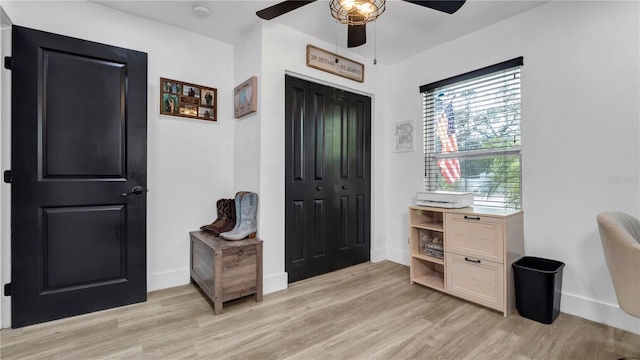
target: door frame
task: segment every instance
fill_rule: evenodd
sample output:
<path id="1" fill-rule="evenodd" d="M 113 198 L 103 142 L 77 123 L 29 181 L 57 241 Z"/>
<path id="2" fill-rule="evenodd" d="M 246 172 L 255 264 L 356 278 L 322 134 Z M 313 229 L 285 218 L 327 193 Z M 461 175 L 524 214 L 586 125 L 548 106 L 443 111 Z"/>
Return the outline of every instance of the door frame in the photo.
<path id="1" fill-rule="evenodd" d="M 283 83 L 287 83 L 285 79 L 288 76 L 316 84 L 329 87 L 334 90 L 343 91 L 370 98 L 369 150 L 369 179 L 368 183 L 369 189 L 369 261 L 380 261 L 385 259 L 385 257 L 375 256 L 374 242 L 377 232 L 375 229 L 374 213 L 375 205 L 374 187 L 375 167 L 374 154 L 376 146 L 375 135 L 375 109 L 376 105 L 375 98 L 375 94 L 341 85 L 311 76 L 284 69 Z M 281 195 L 283 216 L 281 224 L 282 230 L 281 235 L 283 239 L 282 248 L 283 266 L 284 274 L 287 274 L 286 267 L 287 267 L 286 252 L 287 245 L 286 240 L 286 227 L 287 221 L 284 215 L 286 211 L 286 198 L 287 194 L 286 183 L 286 175 L 287 164 L 285 163 L 281 179 L 283 188 L 283 191 Z M 282 119 L 283 123 L 282 128 L 284 136 L 286 139 L 286 114 L 288 110 L 285 105 L 283 108 Z M 283 104 L 285 103 L 287 94 L 286 85 L 283 91 Z M 286 145 L 286 141 L 283 137 L 283 155 L 287 153 Z M 289 281 L 286 282 L 288 287 Z"/>
<path id="2" fill-rule="evenodd" d="M 0 328 L 9 328 L 11 324 L 11 312 L 12 298 L 4 295 L 4 284 L 11 282 L 11 233 L 10 229 L 11 219 L 11 186 L 3 181 L 0 184 Z M 11 159 L 11 85 L 10 72 L 4 68 L 3 63 L 0 72 L 0 87 L 2 88 L 0 102 L 0 170 L 2 171 L 10 169 Z M 0 8 L 2 23 L 0 26 L 0 36 L 2 36 L 2 47 L 0 50 L 1 59 L 11 54 L 11 48 L 12 24 L 11 20 L 2 8 Z"/>

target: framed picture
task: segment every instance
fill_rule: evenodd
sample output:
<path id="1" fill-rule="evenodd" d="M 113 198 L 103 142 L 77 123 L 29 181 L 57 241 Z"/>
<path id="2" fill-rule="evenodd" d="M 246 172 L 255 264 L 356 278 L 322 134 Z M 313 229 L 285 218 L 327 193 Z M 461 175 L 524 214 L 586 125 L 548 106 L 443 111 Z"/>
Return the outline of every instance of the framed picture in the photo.
<path id="1" fill-rule="evenodd" d="M 414 120 L 408 120 L 406 121 L 398 122 L 394 124 L 394 129 L 395 143 L 394 152 L 410 152 L 414 151 Z"/>
<path id="2" fill-rule="evenodd" d="M 254 76 L 234 88 L 234 117 L 239 118 L 257 111 L 257 77 Z"/>
<path id="3" fill-rule="evenodd" d="M 198 119 L 212 121 L 217 121 L 217 89 L 200 85 L 164 78 L 160 78 L 160 114 Z"/>

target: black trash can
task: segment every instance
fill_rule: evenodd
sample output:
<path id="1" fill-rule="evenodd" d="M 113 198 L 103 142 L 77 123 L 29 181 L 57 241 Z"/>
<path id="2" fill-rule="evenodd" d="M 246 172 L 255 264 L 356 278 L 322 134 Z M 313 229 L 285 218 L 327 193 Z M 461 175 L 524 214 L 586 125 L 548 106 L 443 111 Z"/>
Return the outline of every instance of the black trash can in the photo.
<path id="1" fill-rule="evenodd" d="M 526 256 L 513 263 L 515 287 L 516 306 L 519 314 L 524 317 L 533 320 L 546 324 L 550 324 L 558 317 L 560 310 L 560 306 L 562 282 L 562 271 L 565 264 L 559 261 L 535 257 Z"/>

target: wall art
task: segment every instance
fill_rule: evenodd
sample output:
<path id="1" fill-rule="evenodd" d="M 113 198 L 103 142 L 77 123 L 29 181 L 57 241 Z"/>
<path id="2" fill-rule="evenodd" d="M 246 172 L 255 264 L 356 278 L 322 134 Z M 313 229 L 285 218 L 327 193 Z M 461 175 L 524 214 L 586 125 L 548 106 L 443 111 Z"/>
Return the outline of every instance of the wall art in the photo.
<path id="1" fill-rule="evenodd" d="M 217 89 L 200 85 L 164 78 L 160 78 L 160 114 L 198 119 L 212 121 L 217 121 Z"/>
<path id="2" fill-rule="evenodd" d="M 364 65 L 360 63 L 322 49 L 309 44 L 307 46 L 307 58 L 306 62 L 307 66 L 324 71 L 352 80 L 360 82 L 364 82 Z"/>
<path id="3" fill-rule="evenodd" d="M 234 117 L 239 118 L 257 111 L 257 77 L 253 76 L 234 88 Z"/>
<path id="4" fill-rule="evenodd" d="M 394 152 L 410 152 L 414 151 L 414 124 L 413 120 L 408 120 L 406 121 L 398 122 L 394 124 L 395 136 L 395 143 Z"/>

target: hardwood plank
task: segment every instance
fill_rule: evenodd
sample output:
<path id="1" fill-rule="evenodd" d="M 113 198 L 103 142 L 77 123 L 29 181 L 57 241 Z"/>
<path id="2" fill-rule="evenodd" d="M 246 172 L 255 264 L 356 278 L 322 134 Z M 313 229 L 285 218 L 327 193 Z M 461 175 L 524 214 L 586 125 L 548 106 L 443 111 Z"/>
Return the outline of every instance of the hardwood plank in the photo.
<path id="1" fill-rule="evenodd" d="M 291 284 L 288 289 L 264 296 L 263 302 L 256 303 L 253 295 L 225 303 L 225 312 L 214 316 L 210 304 L 194 285 L 187 285 L 150 293 L 147 302 L 17 329 L 0 330 L 0 358 L 5 359 L 368 359 L 614 359 L 622 357 L 640 357 L 640 336 L 562 313 L 552 325 L 545 325 L 514 315 L 504 318 L 501 313 L 421 286 L 409 284 L 409 268 L 385 260 L 377 264 L 367 263 Z"/>

